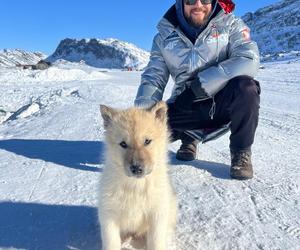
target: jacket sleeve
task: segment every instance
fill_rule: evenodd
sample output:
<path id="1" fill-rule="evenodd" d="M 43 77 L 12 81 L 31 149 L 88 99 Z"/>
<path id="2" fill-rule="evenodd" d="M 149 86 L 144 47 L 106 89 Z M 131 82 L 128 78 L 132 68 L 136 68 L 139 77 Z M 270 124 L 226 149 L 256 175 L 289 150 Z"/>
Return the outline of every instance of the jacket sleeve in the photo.
<path id="1" fill-rule="evenodd" d="M 159 45 L 160 36 L 157 34 L 154 39 L 151 51 L 150 60 L 141 78 L 141 83 L 138 89 L 136 97 L 134 103 L 136 106 L 149 107 L 153 105 L 158 101 L 162 100 L 164 90 L 169 78 L 169 71 L 161 52 Z"/>
<path id="2" fill-rule="evenodd" d="M 249 34 L 250 30 L 240 18 L 235 18 L 232 24 L 229 34 L 228 55 L 228 59 L 219 63 L 216 65 L 208 68 L 198 73 L 198 77 L 202 87 L 209 96 L 213 96 L 225 86 L 229 80 L 237 76 L 246 75 L 251 77 L 255 76 L 258 70 L 259 66 L 259 53 L 258 48 L 256 42 L 250 40 L 250 36 Z"/>

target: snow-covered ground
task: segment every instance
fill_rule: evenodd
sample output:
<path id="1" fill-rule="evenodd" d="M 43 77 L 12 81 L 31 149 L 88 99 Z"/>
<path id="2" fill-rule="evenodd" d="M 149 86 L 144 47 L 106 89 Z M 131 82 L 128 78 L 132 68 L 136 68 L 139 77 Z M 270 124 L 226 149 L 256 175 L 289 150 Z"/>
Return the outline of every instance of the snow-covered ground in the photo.
<path id="1" fill-rule="evenodd" d="M 124 108 L 132 105 L 140 78 L 140 72 L 103 71 L 82 65 L 56 66 L 44 71 L 36 71 L 7 68 L 0 68 L 0 249 L 44 249 L 48 250 L 73 249 L 100 249 L 101 244 L 97 222 L 97 185 L 104 165 L 103 150 L 103 128 L 99 110 L 99 103 Z M 198 160 L 187 163 L 177 161 L 174 156 L 180 142 L 170 144 L 170 172 L 179 199 L 179 217 L 173 249 L 188 250 L 203 249 L 207 250 L 216 249 L 300 249 L 300 139 L 300 61 L 264 64 L 257 77 L 262 87 L 260 120 L 253 149 L 253 163 L 255 167 L 255 178 L 248 181 L 237 181 L 229 178 L 229 169 L 228 134 L 215 141 L 199 146 Z M 170 94 L 171 81 L 166 91 L 166 97 Z"/>

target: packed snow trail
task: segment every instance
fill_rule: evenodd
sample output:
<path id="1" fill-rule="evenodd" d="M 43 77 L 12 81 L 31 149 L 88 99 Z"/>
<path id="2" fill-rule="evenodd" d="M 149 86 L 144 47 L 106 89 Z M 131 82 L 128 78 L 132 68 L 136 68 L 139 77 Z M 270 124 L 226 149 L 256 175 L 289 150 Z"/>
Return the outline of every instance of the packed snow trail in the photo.
<path id="1" fill-rule="evenodd" d="M 30 72 L 17 69 L 0 68 L 0 74 L 0 170 L 0 249 L 88 249 L 100 249 L 101 244 L 97 219 L 97 188 L 104 162 L 103 126 L 99 111 L 99 103 L 124 108 L 132 105 L 140 78 L 140 72 L 129 72 L 111 71 L 104 73 L 92 68 L 82 65 L 77 67 L 80 71 L 80 81 L 74 80 L 79 71 L 60 67 L 61 79 L 56 75 L 51 82 L 51 75 L 46 72 L 38 74 L 40 80 L 30 79 Z M 229 134 L 215 141 L 199 146 L 197 160 L 186 163 L 175 160 L 175 154 L 180 144 L 176 142 L 169 145 L 170 157 L 170 173 L 178 196 L 179 206 L 179 216 L 174 243 L 171 249 L 189 250 L 204 249 L 300 249 L 300 168 L 299 143 L 300 127 L 300 61 L 264 64 L 257 78 L 261 82 L 262 92 L 261 99 L 260 120 L 253 149 L 254 179 L 247 181 L 237 181 L 229 178 Z M 166 98 L 170 93 L 171 81 L 166 91 Z M 34 103 L 38 103 L 38 107 L 27 109 Z"/>

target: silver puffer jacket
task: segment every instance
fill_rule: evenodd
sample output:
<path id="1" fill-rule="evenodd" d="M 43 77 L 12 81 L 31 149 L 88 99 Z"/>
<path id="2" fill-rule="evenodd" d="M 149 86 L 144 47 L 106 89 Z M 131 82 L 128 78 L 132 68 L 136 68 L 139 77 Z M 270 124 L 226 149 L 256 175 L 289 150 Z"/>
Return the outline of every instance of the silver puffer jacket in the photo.
<path id="1" fill-rule="evenodd" d="M 141 83 L 139 87 L 135 101 L 136 106 L 149 107 L 158 101 L 162 100 L 164 90 L 170 75 L 174 81 L 174 85 L 171 97 L 167 102 L 173 102 L 176 98 L 185 88 L 185 82 L 193 76 L 197 76 L 208 96 L 212 97 L 226 85 L 229 80 L 237 76 L 246 75 L 254 77 L 258 70 L 259 66 L 259 53 L 256 43 L 250 39 L 249 29 L 242 20 L 231 13 L 226 14 L 222 9 L 215 17 L 211 19 L 207 26 L 201 33 L 194 44 L 183 34 L 179 27 L 176 27 L 164 17 L 157 26 L 159 33 L 154 37 L 150 60 L 142 76 Z"/>

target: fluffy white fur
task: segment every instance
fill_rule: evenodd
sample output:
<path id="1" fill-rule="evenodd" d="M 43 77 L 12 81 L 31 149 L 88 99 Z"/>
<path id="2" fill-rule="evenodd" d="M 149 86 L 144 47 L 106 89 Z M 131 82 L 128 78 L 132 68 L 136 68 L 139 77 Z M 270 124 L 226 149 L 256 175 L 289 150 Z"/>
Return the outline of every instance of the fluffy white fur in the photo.
<path id="1" fill-rule="evenodd" d="M 172 187 L 168 173 L 167 146 L 168 141 L 167 116 L 167 108 L 165 102 L 160 102 L 150 109 L 133 108 L 120 111 L 101 105 L 101 112 L 104 122 L 104 126 L 106 130 L 106 162 L 100 183 L 99 200 L 99 221 L 101 226 L 102 246 L 102 250 L 120 250 L 123 240 L 129 237 L 143 241 L 147 250 L 166 250 L 168 239 L 175 229 L 177 208 L 176 197 Z M 139 165 L 144 167 L 145 175 L 138 177 L 134 176 L 130 171 L 130 165 Z M 120 142 L 125 142 L 127 148 L 121 147 Z"/>

